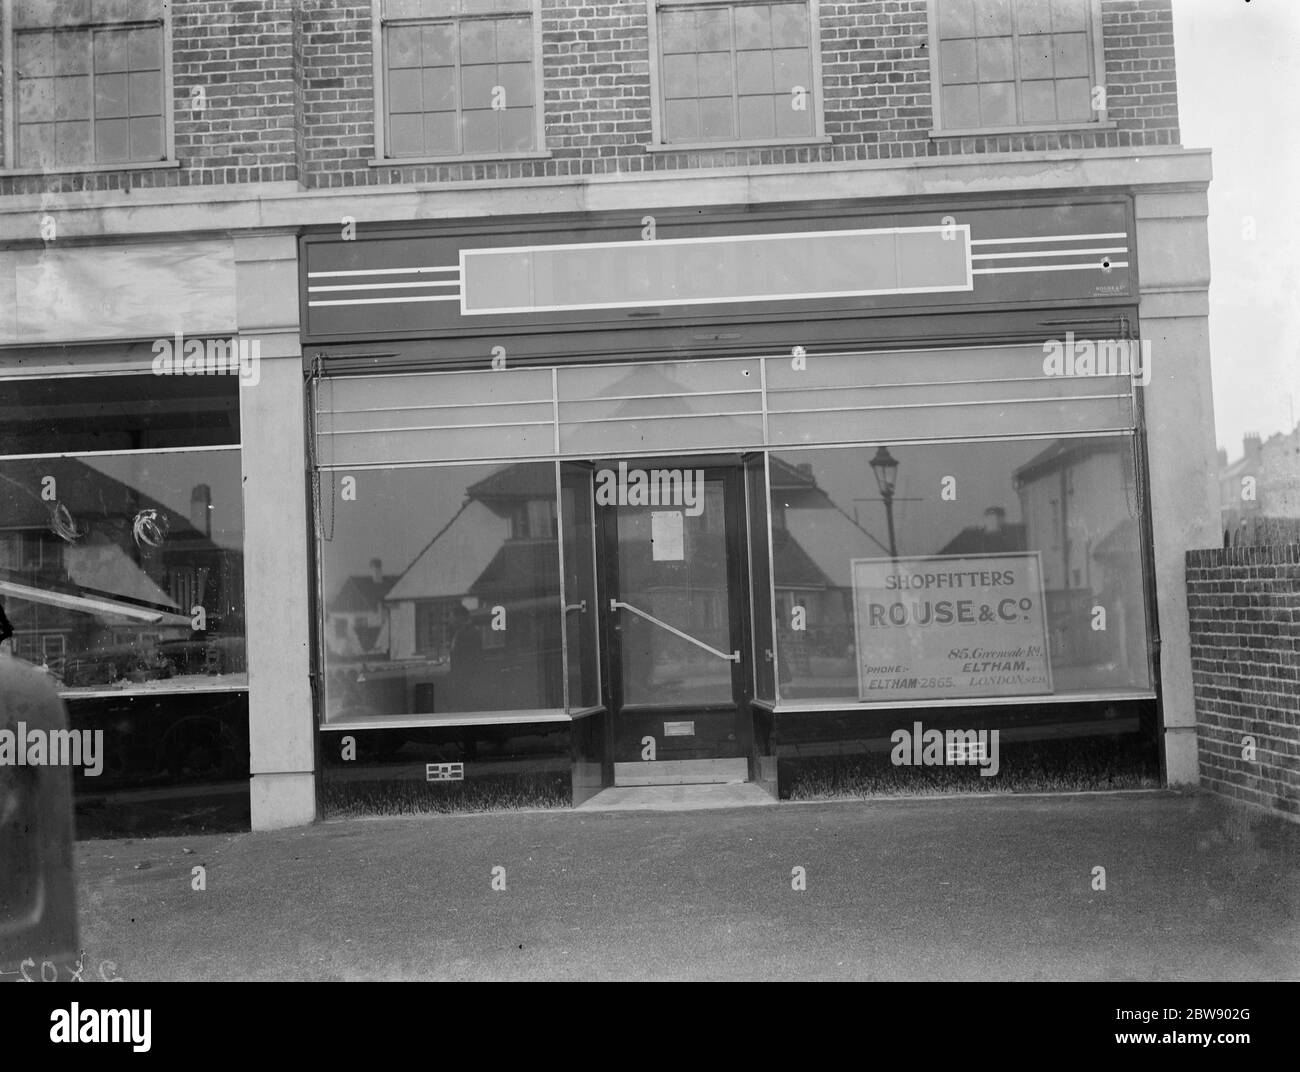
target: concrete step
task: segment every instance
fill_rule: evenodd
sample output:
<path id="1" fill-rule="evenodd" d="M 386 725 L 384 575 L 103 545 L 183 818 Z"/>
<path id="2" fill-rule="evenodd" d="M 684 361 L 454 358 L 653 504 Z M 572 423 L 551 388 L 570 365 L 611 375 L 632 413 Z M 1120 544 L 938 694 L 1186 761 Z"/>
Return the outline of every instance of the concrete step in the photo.
<path id="1" fill-rule="evenodd" d="M 640 786 L 745 783 L 748 779 L 748 762 L 744 757 L 733 758 L 651 761 L 615 763 L 615 786 Z"/>
<path id="2" fill-rule="evenodd" d="M 776 799 L 755 783 L 703 784 L 632 786 L 608 787 L 577 806 L 575 810 L 598 811 L 642 811 L 699 810 L 744 807 L 777 804 Z"/>

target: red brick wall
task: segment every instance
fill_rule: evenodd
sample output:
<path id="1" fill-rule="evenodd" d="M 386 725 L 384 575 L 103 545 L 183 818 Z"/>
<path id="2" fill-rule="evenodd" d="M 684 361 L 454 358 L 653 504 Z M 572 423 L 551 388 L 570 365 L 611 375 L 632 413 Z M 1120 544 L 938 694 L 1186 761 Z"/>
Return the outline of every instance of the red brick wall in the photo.
<path id="1" fill-rule="evenodd" d="M 296 179 L 298 175 L 294 151 L 294 70 L 292 40 L 293 0 L 172 0 L 173 95 L 175 148 L 181 167 L 0 178 L 0 194 L 110 189 Z M 206 100 L 202 112 L 192 106 L 193 87 L 202 86 Z M 0 79 L 0 94 L 7 83 Z"/>
<path id="2" fill-rule="evenodd" d="M 1217 792 L 1300 820 L 1300 544 L 1191 551 L 1186 555 L 1186 575 L 1201 784 Z M 1249 737 L 1254 739 L 1254 760 L 1243 754 Z"/>
<path id="3" fill-rule="evenodd" d="M 824 125 L 832 144 L 761 149 L 646 153 L 651 136 L 649 49 L 646 5 L 639 0 L 543 0 L 543 71 L 549 159 L 458 164 L 369 166 L 375 148 L 369 0 L 173 0 L 174 96 L 178 169 L 0 178 L 0 193 L 298 179 L 306 186 L 339 186 L 714 167 L 1060 149 L 1179 144 L 1170 0 L 1102 0 L 1108 114 L 1119 126 L 1113 130 L 930 138 L 931 100 L 925 0 L 821 0 Z M 195 115 L 189 97 L 195 83 L 205 86 L 207 110 Z"/>

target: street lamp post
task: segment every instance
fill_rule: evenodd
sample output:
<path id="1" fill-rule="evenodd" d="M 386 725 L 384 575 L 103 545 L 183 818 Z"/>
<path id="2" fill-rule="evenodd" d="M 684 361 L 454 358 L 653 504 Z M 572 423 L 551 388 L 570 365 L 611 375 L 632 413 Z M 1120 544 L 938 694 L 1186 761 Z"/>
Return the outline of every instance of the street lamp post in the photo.
<path id="1" fill-rule="evenodd" d="M 888 451 L 886 447 L 880 446 L 870 463 L 874 473 L 886 512 L 889 552 L 891 558 L 896 558 L 897 554 L 893 510 L 893 502 L 897 471 L 899 463 Z"/>

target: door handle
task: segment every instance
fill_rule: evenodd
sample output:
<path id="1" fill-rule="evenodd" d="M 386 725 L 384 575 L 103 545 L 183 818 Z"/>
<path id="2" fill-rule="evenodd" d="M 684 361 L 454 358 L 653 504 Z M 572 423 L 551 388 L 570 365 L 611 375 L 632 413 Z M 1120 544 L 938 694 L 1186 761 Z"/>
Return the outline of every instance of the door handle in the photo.
<path id="1" fill-rule="evenodd" d="M 740 663 L 740 651 L 736 650 L 729 654 L 721 651 L 631 605 L 611 598 L 610 603 L 610 610 L 624 609 L 707 651 L 720 658 L 737 663 Z"/>
<path id="2" fill-rule="evenodd" d="M 576 610 L 582 613 L 586 613 L 587 604 L 585 599 L 577 603 L 565 605 L 564 610 L 566 614 L 572 611 Z"/>

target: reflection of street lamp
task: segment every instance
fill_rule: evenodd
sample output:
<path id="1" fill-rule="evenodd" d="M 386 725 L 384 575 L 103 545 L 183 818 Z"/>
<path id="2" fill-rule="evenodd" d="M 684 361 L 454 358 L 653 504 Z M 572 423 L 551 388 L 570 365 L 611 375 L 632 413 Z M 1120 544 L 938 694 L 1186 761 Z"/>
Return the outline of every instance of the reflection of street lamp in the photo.
<path id="1" fill-rule="evenodd" d="M 870 462 L 885 506 L 888 530 L 889 553 L 892 559 L 897 557 L 893 512 L 893 499 L 899 462 L 888 452 L 886 447 L 880 446 Z"/>

